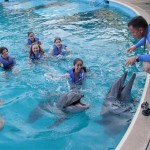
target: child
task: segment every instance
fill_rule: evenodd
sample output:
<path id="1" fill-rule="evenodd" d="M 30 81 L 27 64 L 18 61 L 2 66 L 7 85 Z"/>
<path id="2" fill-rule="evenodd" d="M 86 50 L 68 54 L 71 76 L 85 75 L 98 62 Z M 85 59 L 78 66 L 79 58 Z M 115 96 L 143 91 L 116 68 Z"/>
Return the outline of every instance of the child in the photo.
<path id="1" fill-rule="evenodd" d="M 55 56 L 59 55 L 63 55 L 64 54 L 63 51 L 66 50 L 67 50 L 67 46 L 61 43 L 62 42 L 60 37 L 56 37 L 54 40 L 54 44 L 52 50 L 50 50 L 50 55 Z"/>
<path id="2" fill-rule="evenodd" d="M 82 83 L 81 81 L 84 79 L 85 75 L 86 71 L 87 73 L 86 67 L 83 66 L 83 62 L 82 59 L 78 58 L 76 58 L 73 63 L 74 67 L 68 70 L 68 71 L 65 75 L 59 76 L 53 76 L 52 74 L 46 73 L 45 75 L 46 77 L 57 78 L 65 77 L 70 79 L 71 83 L 78 84 L 78 83 Z"/>
<path id="3" fill-rule="evenodd" d="M 34 42 L 31 46 L 29 54 L 29 57 L 31 60 L 40 59 L 44 56 L 45 58 L 47 56 L 39 44 L 35 43 Z"/>
<path id="4" fill-rule="evenodd" d="M 79 58 L 76 58 L 73 63 L 74 67 L 68 70 L 68 74 L 67 72 L 66 77 L 70 77 L 70 78 L 72 82 L 73 83 L 77 83 L 83 80 L 85 76 L 86 71 L 87 73 L 86 67 L 83 66 L 83 60 Z"/>
<path id="5" fill-rule="evenodd" d="M 16 59 L 8 54 L 8 49 L 5 47 L 0 47 L 0 55 L 1 53 L 0 60 L 0 66 L 4 68 L 4 69 L 8 69 L 12 67 L 15 63 L 14 59 Z"/>
<path id="6" fill-rule="evenodd" d="M 28 32 L 28 38 L 27 45 L 31 46 L 33 43 L 37 43 L 37 44 L 41 45 L 41 41 L 40 43 L 39 38 L 34 37 L 34 33 L 32 32 Z"/>

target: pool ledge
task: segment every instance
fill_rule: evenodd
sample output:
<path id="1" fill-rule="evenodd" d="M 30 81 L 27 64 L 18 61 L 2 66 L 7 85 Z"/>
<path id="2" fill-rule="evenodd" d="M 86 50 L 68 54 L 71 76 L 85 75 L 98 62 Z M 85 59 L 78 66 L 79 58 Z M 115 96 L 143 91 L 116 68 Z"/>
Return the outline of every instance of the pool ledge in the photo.
<path id="1" fill-rule="evenodd" d="M 142 103 L 145 101 L 149 102 L 150 105 L 150 74 L 147 74 L 147 76 L 144 89 L 142 95 L 140 103 L 133 119 L 127 131 L 122 139 L 118 145 L 116 149 L 117 150 L 148 150 L 150 137 L 150 133 L 149 129 L 150 123 L 150 116 L 147 117 L 142 115 L 141 104 Z M 131 9 L 138 15 L 142 15 L 150 24 L 150 17 L 149 8 L 147 7 L 146 0 L 142 1 L 144 0 L 125 0 L 127 1 L 121 0 L 110 0 L 110 1 L 118 3 Z"/>

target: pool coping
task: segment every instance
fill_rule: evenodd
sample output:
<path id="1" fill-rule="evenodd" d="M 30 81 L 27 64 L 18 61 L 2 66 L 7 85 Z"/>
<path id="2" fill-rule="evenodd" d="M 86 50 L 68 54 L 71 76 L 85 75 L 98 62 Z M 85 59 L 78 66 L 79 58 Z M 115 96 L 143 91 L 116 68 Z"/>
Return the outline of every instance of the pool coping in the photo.
<path id="1" fill-rule="evenodd" d="M 145 101 L 149 102 L 150 104 L 150 99 L 147 98 L 150 98 L 150 92 L 147 91 L 150 90 L 150 74 L 147 74 L 146 80 L 144 88 L 140 102 L 136 112 L 132 121 L 128 129 L 120 142 L 117 147 L 116 150 L 147 150 L 148 145 L 150 138 L 149 126 L 150 124 L 150 117 L 144 116 L 142 115 L 141 104 Z M 136 0 L 135 0 L 133 4 L 130 0 L 129 2 L 129 0 L 125 2 L 122 0 L 111 0 L 109 1 L 114 2 L 122 5 L 129 8 L 134 11 L 137 15 L 142 15 L 150 24 L 150 15 L 144 10 L 138 6 L 136 4 Z"/>

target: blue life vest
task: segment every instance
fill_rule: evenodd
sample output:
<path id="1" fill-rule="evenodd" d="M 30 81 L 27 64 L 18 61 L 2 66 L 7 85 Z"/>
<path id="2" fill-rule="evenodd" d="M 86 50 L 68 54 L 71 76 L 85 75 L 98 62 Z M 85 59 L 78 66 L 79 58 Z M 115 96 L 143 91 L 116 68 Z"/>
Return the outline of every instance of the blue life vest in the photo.
<path id="1" fill-rule="evenodd" d="M 63 49 L 68 46 L 65 45 L 63 44 L 62 43 L 59 51 L 58 49 L 54 44 L 53 47 L 53 52 L 54 56 L 58 55 L 60 55 L 58 54 L 63 55 Z"/>
<path id="2" fill-rule="evenodd" d="M 9 55 L 8 60 L 4 59 L 1 55 L 0 57 L 0 62 L 3 64 L 3 68 L 9 68 L 13 66 L 15 62 L 14 61 L 12 57 L 10 56 Z"/>
<path id="3" fill-rule="evenodd" d="M 30 55 L 30 59 L 34 60 L 35 59 L 40 59 L 42 56 L 43 55 L 39 52 L 37 55 L 33 54 Z"/>
<path id="4" fill-rule="evenodd" d="M 82 68 L 78 75 L 78 76 L 77 80 L 74 74 L 74 68 L 71 69 L 67 72 L 70 74 L 71 79 L 73 83 L 76 83 L 84 79 L 84 70 Z"/>
<path id="5" fill-rule="evenodd" d="M 32 43 L 35 43 L 33 42 L 38 43 L 39 39 L 40 38 L 36 38 L 35 36 L 34 41 L 30 41 L 32 40 L 28 39 L 28 45 L 32 45 Z"/>

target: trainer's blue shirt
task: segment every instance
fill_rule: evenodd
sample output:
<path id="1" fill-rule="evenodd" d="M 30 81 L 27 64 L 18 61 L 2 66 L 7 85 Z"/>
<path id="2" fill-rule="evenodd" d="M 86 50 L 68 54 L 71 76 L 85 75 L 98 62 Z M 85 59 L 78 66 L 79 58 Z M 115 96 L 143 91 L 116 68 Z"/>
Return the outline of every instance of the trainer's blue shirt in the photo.
<path id="1" fill-rule="evenodd" d="M 136 44 L 135 45 L 136 49 L 137 48 L 145 44 L 146 40 L 148 41 L 148 44 L 150 44 L 150 26 L 149 24 L 147 32 L 146 37 L 144 37 Z"/>
<path id="2" fill-rule="evenodd" d="M 139 61 L 150 62 L 150 54 L 145 54 L 147 55 L 139 55 L 138 57 Z"/>

